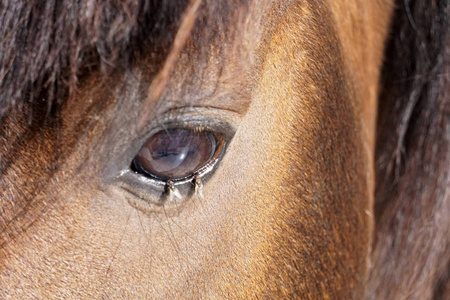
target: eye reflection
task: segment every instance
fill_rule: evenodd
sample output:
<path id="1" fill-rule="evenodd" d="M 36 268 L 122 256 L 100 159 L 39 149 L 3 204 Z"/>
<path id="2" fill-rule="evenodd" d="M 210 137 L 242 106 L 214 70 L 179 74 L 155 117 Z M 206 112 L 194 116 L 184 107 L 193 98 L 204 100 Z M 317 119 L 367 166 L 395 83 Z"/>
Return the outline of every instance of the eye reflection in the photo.
<path id="1" fill-rule="evenodd" d="M 159 131 L 148 139 L 142 147 L 133 161 L 136 169 L 139 173 L 164 180 L 182 178 L 193 174 L 207 163 L 216 151 L 216 141 L 214 135 L 209 132 L 199 132 L 184 128 L 178 128 Z"/>

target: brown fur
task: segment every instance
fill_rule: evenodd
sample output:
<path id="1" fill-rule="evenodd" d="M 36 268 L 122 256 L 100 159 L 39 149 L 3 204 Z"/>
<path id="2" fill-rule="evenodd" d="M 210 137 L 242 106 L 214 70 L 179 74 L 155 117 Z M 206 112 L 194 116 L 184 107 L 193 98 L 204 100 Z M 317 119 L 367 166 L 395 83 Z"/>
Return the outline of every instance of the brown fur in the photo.
<path id="1" fill-rule="evenodd" d="M 202 1 L 190 37 L 171 47 L 179 26 L 189 17 L 186 2 L 158 1 L 154 4 L 129 0 L 119 8 L 115 2 L 48 3 L 32 2 L 32 6 L 5 2 L 0 36 L 5 55 L 0 63 L 2 121 L 1 126 L 0 251 L 2 286 L 1 297 L 152 298 L 258 298 L 361 299 L 365 293 L 373 225 L 374 153 L 376 100 L 383 45 L 392 5 L 389 1 L 357 1 L 351 5 L 342 1 L 268 2 Z M 125 164 L 142 130 L 136 120 L 156 119 L 162 110 L 185 105 L 195 107 L 214 107 L 235 112 L 238 131 L 214 176 L 205 184 L 205 199 L 185 201 L 160 211 L 131 205 L 135 199 L 116 190 L 108 178 L 118 164 Z M 444 230 L 434 229 L 433 246 L 419 255 L 430 262 L 431 277 L 411 295 L 411 286 L 424 277 L 417 270 L 395 282 L 416 257 L 401 257 L 400 247 L 384 247 L 383 239 L 399 232 L 402 242 L 421 231 L 411 226 L 410 235 L 383 225 L 400 215 L 395 207 L 414 208 L 389 197 L 396 185 L 376 194 L 375 242 L 367 298 L 417 297 L 446 296 L 446 272 L 436 266 L 447 246 Z M 448 205 L 447 173 L 441 165 L 434 177 L 417 189 L 424 202 L 419 205 L 426 212 L 434 192 L 440 205 Z M 383 132 L 390 132 L 379 117 L 377 187 L 381 191 L 382 157 L 392 150 L 383 147 Z M 436 104 L 426 104 L 440 113 L 424 114 L 427 121 L 445 124 L 448 102 L 441 100 L 442 109 Z M 431 141 L 448 149 L 448 131 L 440 131 Z M 405 172 L 398 182 L 429 177 Z M 163 74 L 161 94 L 154 88 L 156 74 Z M 420 137 L 430 133 L 420 131 L 426 121 L 415 122 Z M 380 102 L 381 117 L 392 101 Z M 433 88 L 445 98 L 445 83 Z M 431 160 L 437 166 L 448 161 L 448 157 Z M 86 14 L 87 3 L 93 3 L 93 15 Z M 173 53 L 177 62 L 165 59 Z M 432 211 L 436 221 L 442 214 Z M 21 20 L 18 25 L 7 20 Z M 415 245 L 425 247 L 425 240 Z"/>

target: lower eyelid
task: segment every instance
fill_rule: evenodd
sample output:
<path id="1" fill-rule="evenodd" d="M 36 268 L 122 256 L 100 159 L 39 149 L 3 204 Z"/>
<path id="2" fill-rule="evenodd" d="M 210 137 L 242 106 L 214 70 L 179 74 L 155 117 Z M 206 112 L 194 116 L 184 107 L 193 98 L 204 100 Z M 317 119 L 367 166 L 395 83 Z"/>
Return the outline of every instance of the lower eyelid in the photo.
<path id="1" fill-rule="evenodd" d="M 151 193 L 150 194 L 148 190 L 144 191 L 134 188 L 131 186 L 123 185 L 119 185 L 113 186 L 113 190 L 115 190 L 115 193 L 122 194 L 124 199 L 133 207 L 145 213 L 160 213 L 166 216 L 170 217 L 173 215 L 177 215 L 180 213 L 180 209 L 182 208 L 186 201 L 164 201 L 163 197 L 161 197 L 162 193 L 160 192 L 159 194 Z"/>

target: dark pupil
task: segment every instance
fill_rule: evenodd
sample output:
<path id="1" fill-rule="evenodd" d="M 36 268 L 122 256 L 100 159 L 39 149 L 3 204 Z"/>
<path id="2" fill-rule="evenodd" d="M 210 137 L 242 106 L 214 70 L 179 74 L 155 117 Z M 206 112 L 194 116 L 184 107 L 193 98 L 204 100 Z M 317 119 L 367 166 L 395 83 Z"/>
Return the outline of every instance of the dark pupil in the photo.
<path id="1" fill-rule="evenodd" d="M 161 131 L 152 136 L 143 146 L 135 158 L 135 163 L 138 170 L 164 179 L 176 179 L 190 175 L 206 164 L 213 154 L 214 149 L 214 138 L 212 134 L 207 132 L 197 132 L 187 129 L 171 129 Z"/>

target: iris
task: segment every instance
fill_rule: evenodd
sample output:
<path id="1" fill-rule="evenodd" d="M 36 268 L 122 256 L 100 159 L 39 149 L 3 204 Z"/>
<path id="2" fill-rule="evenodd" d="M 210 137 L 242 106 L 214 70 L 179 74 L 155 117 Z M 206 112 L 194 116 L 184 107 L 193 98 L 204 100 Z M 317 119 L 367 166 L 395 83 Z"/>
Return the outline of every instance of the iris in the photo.
<path id="1" fill-rule="evenodd" d="M 202 167 L 207 164 L 215 152 L 216 148 L 216 141 L 214 136 L 211 132 L 194 130 L 185 128 L 176 128 L 174 129 L 161 130 L 150 137 L 141 148 L 134 160 L 134 166 L 139 173 L 163 180 L 178 179 L 192 175 Z"/>

